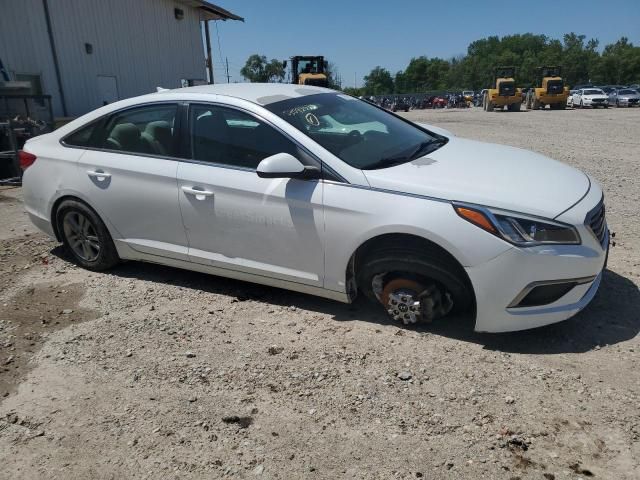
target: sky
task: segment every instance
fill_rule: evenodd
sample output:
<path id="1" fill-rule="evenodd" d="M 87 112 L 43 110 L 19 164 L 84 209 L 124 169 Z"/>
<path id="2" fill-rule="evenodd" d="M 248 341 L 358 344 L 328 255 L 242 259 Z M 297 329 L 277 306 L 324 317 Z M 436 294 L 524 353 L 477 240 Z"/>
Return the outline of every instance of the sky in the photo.
<path id="1" fill-rule="evenodd" d="M 618 0 L 611 2 L 592 0 L 533 0 L 529 2 L 494 0 L 400 0 L 392 1 L 370 0 L 296 0 L 210 0 L 215 4 L 245 18 L 245 22 L 229 21 L 211 22 L 215 82 L 227 82 L 224 59 L 228 58 L 230 82 L 244 81 L 239 72 L 249 55 L 256 53 L 280 60 L 296 55 L 322 55 L 337 66 L 344 86 L 361 86 L 363 77 L 379 64 L 394 73 L 405 68 L 412 57 L 421 56 L 448 58 L 465 54 L 469 42 L 492 35 L 500 36 L 530 32 L 560 39 L 564 33 L 573 32 L 600 40 L 600 48 L 625 36 L 636 45 L 640 45 L 640 0 Z"/>

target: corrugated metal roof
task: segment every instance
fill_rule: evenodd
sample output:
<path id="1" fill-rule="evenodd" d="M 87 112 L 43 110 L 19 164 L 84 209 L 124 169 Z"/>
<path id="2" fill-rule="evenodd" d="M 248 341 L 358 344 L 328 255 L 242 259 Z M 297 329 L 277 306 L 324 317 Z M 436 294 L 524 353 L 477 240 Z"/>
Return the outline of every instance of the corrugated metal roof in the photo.
<path id="1" fill-rule="evenodd" d="M 180 3 L 199 9 L 202 13 L 204 20 L 238 20 L 244 22 L 244 18 L 234 14 L 223 8 L 203 0 L 178 0 Z"/>

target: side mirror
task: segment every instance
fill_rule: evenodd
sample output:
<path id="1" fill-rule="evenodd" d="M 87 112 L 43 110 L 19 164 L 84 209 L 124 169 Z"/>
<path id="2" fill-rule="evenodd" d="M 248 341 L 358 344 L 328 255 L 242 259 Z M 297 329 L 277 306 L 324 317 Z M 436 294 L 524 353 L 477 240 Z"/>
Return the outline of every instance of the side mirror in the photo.
<path id="1" fill-rule="evenodd" d="M 257 167 L 257 175 L 262 178 L 285 178 L 308 179 L 315 179 L 320 178 L 320 169 L 313 166 L 305 166 L 296 158 L 290 154 L 286 153 L 278 153 L 262 160 Z"/>

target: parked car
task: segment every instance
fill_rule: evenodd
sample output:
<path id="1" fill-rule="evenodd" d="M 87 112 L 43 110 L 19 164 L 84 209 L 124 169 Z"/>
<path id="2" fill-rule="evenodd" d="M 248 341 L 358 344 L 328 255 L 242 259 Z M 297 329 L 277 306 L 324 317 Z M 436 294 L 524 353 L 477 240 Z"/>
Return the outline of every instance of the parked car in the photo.
<path id="1" fill-rule="evenodd" d="M 617 107 L 631 107 L 639 105 L 640 101 L 640 94 L 636 90 L 630 89 L 621 89 L 617 90 L 613 90 L 608 96 L 609 104 L 614 105 Z"/>
<path id="2" fill-rule="evenodd" d="M 448 98 L 444 95 L 436 95 L 438 96 L 434 96 L 431 102 L 432 106 L 434 109 L 447 107 L 448 103 Z"/>
<path id="3" fill-rule="evenodd" d="M 576 90 L 570 90 L 569 93 L 569 95 L 567 99 L 567 106 L 572 107 L 573 107 L 573 95 L 578 91 Z"/>
<path id="4" fill-rule="evenodd" d="M 589 107 L 596 108 L 600 107 L 604 108 L 608 108 L 609 97 L 599 88 L 587 88 L 583 89 L 580 89 L 575 92 L 572 97 L 572 106 L 575 108 L 582 108 Z"/>
<path id="5" fill-rule="evenodd" d="M 593 298 L 601 281 L 608 250 L 608 235 L 602 191 L 595 180 L 574 168 L 535 153 L 511 147 L 461 139 L 438 127 L 413 123 L 352 97 L 328 89 L 295 85 L 246 83 L 199 86 L 155 93 L 110 104 L 77 119 L 51 133 L 29 140 L 19 155 L 24 172 L 24 201 L 27 214 L 38 228 L 63 243 L 72 260 L 90 270 L 106 270 L 125 260 L 146 261 L 299 291 L 349 303 L 359 293 L 380 304 L 393 319 L 406 323 L 430 320 L 454 312 L 474 312 L 476 330 L 497 332 L 526 329 L 564 320 L 584 308 Z M 335 126 L 359 126 L 347 132 Z"/>
<path id="6" fill-rule="evenodd" d="M 410 108 L 410 106 L 406 99 L 402 97 L 396 97 L 391 103 L 391 105 L 390 110 L 394 112 L 400 111 L 409 112 Z"/>

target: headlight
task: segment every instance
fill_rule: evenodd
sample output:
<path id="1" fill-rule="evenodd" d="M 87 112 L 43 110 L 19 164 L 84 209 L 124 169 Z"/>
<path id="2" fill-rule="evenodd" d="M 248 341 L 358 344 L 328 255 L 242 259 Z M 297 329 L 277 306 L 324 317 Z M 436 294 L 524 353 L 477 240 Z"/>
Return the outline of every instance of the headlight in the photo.
<path id="1" fill-rule="evenodd" d="M 581 240 L 577 231 L 573 226 L 554 221 L 497 209 L 463 204 L 454 204 L 454 208 L 459 216 L 481 228 L 513 244 L 523 247 L 551 244 L 580 244 Z"/>

